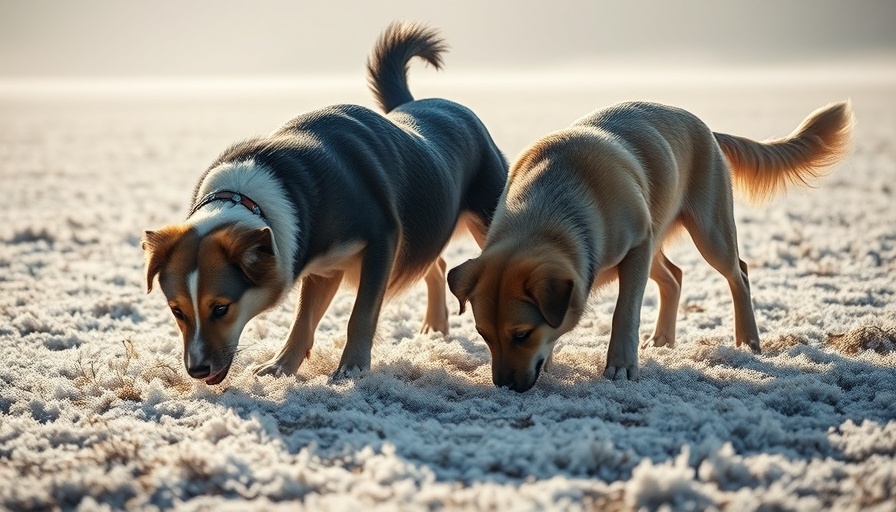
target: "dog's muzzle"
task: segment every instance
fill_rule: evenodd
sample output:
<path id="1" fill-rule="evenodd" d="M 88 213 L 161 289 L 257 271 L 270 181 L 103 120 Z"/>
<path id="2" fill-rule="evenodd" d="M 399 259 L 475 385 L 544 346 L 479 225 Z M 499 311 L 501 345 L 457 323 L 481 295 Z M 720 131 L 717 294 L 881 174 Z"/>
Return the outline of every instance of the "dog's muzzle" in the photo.
<path id="1" fill-rule="evenodd" d="M 543 357 L 535 364 L 534 374 L 529 383 L 520 384 L 511 373 L 505 373 L 499 377 L 498 375 L 493 374 L 493 381 L 496 386 L 500 388 L 504 388 L 522 393 L 523 392 L 527 391 L 533 387 L 537 381 L 539 377 L 545 361 Z"/>

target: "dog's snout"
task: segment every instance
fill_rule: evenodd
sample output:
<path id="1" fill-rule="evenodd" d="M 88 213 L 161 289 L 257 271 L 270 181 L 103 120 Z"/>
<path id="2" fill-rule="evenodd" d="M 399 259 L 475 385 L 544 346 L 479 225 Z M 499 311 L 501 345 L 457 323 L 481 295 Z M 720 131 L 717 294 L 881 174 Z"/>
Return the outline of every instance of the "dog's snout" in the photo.
<path id="1" fill-rule="evenodd" d="M 187 346 L 184 356 L 184 363 L 188 374 L 195 379 L 204 379 L 211 375 L 211 363 L 206 355 L 205 346 L 197 339 Z"/>
<path id="2" fill-rule="evenodd" d="M 496 387 L 518 392 L 522 393 L 532 388 L 536 382 L 543 364 L 543 360 L 537 364 L 535 374 L 527 378 L 518 379 L 514 375 L 510 374 L 502 377 L 496 376 L 493 377 L 493 381 Z"/>
<path id="3" fill-rule="evenodd" d="M 510 372 L 500 371 L 493 366 L 493 383 L 496 387 L 501 388 L 505 388 L 512 389 L 514 385 L 514 380 Z"/>
<path id="4" fill-rule="evenodd" d="M 529 382 L 530 383 L 525 383 L 521 385 L 514 384 L 510 389 L 519 393 L 522 393 L 527 391 L 533 387 L 535 383 L 534 379 Z"/>
<path id="5" fill-rule="evenodd" d="M 520 393 L 527 391 L 534 385 L 534 381 L 530 384 L 524 384 L 520 385 L 515 381 L 513 381 L 500 387 L 513 391 Z"/>
<path id="6" fill-rule="evenodd" d="M 518 392 L 522 392 L 528 390 L 531 386 L 524 385 L 526 384 L 520 385 L 515 378 L 511 375 L 502 378 L 494 377 L 493 382 L 496 387 Z"/>
<path id="7" fill-rule="evenodd" d="M 190 366 L 187 369 L 188 374 L 192 377 L 196 379 L 203 379 L 207 377 L 211 374 L 211 370 L 210 365 L 206 364 L 198 364 L 200 365 Z"/>

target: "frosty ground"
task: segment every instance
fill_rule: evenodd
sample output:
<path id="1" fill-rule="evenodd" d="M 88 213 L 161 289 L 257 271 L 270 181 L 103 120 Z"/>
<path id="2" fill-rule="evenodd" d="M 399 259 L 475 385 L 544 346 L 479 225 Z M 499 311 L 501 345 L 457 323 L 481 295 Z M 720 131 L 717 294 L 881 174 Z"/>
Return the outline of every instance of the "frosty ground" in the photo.
<path id="1" fill-rule="evenodd" d="M 748 263 L 765 353 L 759 356 L 734 348 L 732 308 L 727 286 L 683 237 L 667 254 L 685 272 L 676 348 L 642 350 L 640 382 L 609 382 L 601 378 L 616 288 L 595 295 L 580 326 L 559 342 L 552 369 L 525 395 L 492 387 L 487 348 L 477 336 L 470 311 L 458 316 L 452 296 L 449 336 L 418 334 L 426 303 L 422 285 L 387 305 L 382 315 L 370 373 L 352 381 L 329 381 L 341 353 L 353 295 L 347 290 L 339 294 L 319 327 L 315 350 L 296 377 L 256 379 L 246 368 L 275 354 L 289 329 L 296 294 L 249 325 L 229 378 L 214 388 L 187 378 L 179 338 L 160 292 L 145 295 L 139 238 L 143 230 L 183 219 L 195 177 L 231 142 L 271 130 L 295 114 L 338 101 L 373 105 L 359 82 L 336 87 L 170 92 L 165 95 L 9 91 L 0 101 L 0 496 L 0 508 L 259 509 L 602 509 L 654 508 L 749 510 L 893 510 L 896 498 L 896 86 L 864 83 L 794 83 L 600 87 L 600 83 L 543 85 L 428 82 L 415 93 L 458 100 L 476 110 L 510 158 L 536 138 L 614 100 L 657 100 L 690 109 L 717 130 L 761 139 L 788 133 L 813 109 L 851 96 L 858 119 L 855 153 L 816 189 L 792 191 L 764 206 L 736 205 L 741 254 Z M 475 243 L 461 238 L 445 251 L 449 267 L 477 254 Z M 650 334 L 657 307 L 656 289 L 649 285 L 640 333 Z"/>

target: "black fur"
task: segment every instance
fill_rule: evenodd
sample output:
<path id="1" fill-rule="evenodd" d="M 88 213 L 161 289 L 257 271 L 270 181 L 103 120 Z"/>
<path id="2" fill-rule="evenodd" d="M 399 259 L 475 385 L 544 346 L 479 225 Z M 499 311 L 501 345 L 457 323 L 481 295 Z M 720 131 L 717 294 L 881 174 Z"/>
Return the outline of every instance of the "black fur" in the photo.
<path id="1" fill-rule="evenodd" d="M 437 69 L 441 68 L 441 54 L 448 48 L 436 31 L 420 24 L 395 22 L 389 26 L 374 49 L 368 61 L 368 84 L 383 111 L 387 113 L 401 105 L 413 101 L 407 82 L 408 62 L 415 56 L 422 58 Z"/>
<path id="2" fill-rule="evenodd" d="M 249 140 L 236 144 L 223 153 L 210 169 L 224 163 L 251 160 L 271 171 L 280 182 L 295 207 L 302 237 L 298 241 L 298 253 L 294 255 L 294 279 L 310 259 L 325 252 L 333 244 L 353 240 L 370 240 L 396 229 L 403 241 L 395 266 L 418 276 L 446 245 L 462 212 L 472 213 L 488 226 L 506 179 L 506 163 L 483 125 L 469 109 L 447 100 L 427 99 L 402 105 L 387 118 L 361 106 L 337 105 L 299 116 L 286 124 L 269 137 Z M 252 198 L 264 208 L 265 198 Z"/>
<path id="3" fill-rule="evenodd" d="M 376 46 L 368 64 L 370 85 L 387 116 L 357 105 L 335 105 L 296 117 L 269 136 L 240 142 L 224 152 L 205 173 L 194 191 L 193 204 L 202 199 L 197 194 L 212 170 L 222 164 L 252 161 L 256 165 L 240 167 L 251 173 L 259 165 L 274 175 L 294 208 L 298 225 L 296 253 L 284 256 L 292 258 L 293 279 L 297 279 L 310 261 L 334 248 L 354 241 L 365 245 L 357 300 L 349 324 L 349 337 L 340 367 L 369 367 L 369 346 L 373 327 L 355 319 L 358 308 L 377 312 L 387 288 L 396 292 L 420 278 L 448 243 L 462 214 L 471 214 L 485 227 L 489 226 L 506 180 L 508 164 L 482 123 L 470 109 L 445 99 L 412 100 L 405 74 L 408 60 L 417 55 L 438 66 L 445 45 L 433 30 L 413 24 L 392 24 Z M 266 211 L 265 198 L 248 195 Z"/>

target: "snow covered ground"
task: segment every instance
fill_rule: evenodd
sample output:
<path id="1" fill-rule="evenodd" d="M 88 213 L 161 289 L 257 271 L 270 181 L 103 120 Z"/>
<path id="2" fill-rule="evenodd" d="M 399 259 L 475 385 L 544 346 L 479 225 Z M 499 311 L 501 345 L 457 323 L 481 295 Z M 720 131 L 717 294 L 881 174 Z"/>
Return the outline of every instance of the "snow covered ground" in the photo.
<path id="1" fill-rule="evenodd" d="M 229 378 L 214 388 L 188 378 L 182 366 L 180 341 L 160 292 L 144 293 L 141 231 L 183 219 L 193 181 L 222 149 L 238 139 L 267 132 L 294 114 L 337 101 L 371 105 L 361 78 L 350 86 L 179 94 L 118 94 L 116 87 L 96 95 L 7 92 L 0 105 L 0 509 L 117 509 L 314 510 L 551 509 L 894 510 L 896 504 L 896 88 L 893 84 L 793 82 L 745 86 L 730 82 L 615 86 L 511 83 L 440 85 L 437 79 L 413 88 L 420 97 L 438 95 L 461 101 L 477 111 L 509 157 L 535 139 L 601 106 L 623 99 L 659 100 L 692 110 L 716 130 L 763 139 L 788 133 L 814 108 L 851 96 L 858 119 L 855 153 L 815 190 L 794 190 L 764 206 L 737 205 L 740 245 L 750 273 L 765 351 L 760 357 L 733 347 L 732 306 L 726 285 L 684 238 L 668 255 L 685 272 L 676 348 L 642 351 L 640 382 L 608 382 L 601 378 L 615 293 L 613 286 L 594 298 L 582 324 L 559 343 L 552 369 L 525 395 L 491 386 L 488 354 L 468 312 L 458 316 L 451 296 L 450 336 L 417 334 L 426 304 L 423 285 L 389 304 L 382 313 L 371 373 L 351 382 L 329 382 L 340 355 L 353 294 L 341 291 L 321 324 L 314 352 L 295 378 L 255 378 L 245 367 L 273 356 L 291 324 L 295 295 L 249 325 Z M 445 252 L 450 267 L 477 253 L 471 240 L 459 240 Z M 657 291 L 650 284 L 643 313 L 642 335 L 649 334 L 656 311 Z"/>

